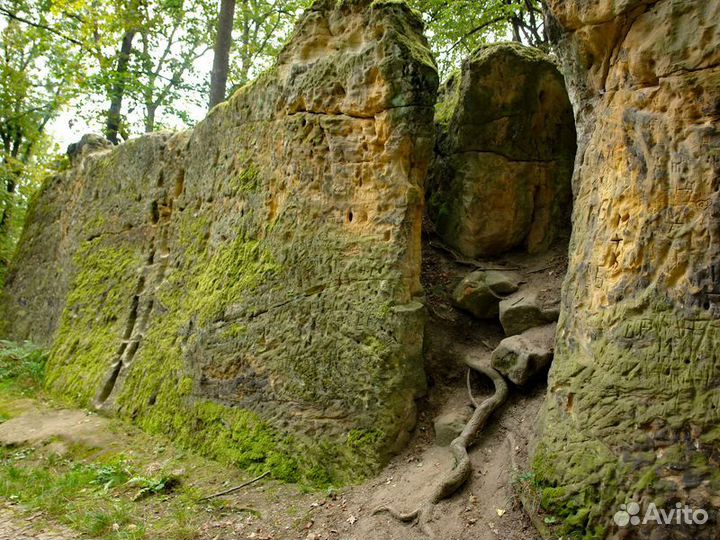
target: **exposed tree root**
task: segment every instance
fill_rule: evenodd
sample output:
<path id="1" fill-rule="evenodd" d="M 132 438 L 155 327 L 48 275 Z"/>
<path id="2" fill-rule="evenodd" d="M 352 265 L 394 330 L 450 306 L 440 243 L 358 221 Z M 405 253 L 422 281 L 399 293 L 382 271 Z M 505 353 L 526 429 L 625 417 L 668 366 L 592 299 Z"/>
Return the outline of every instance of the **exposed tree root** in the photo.
<path id="1" fill-rule="evenodd" d="M 433 512 L 435 505 L 454 494 L 467 480 L 471 476 L 472 466 L 466 449 L 474 443 L 480 431 L 485 425 L 493 412 L 508 398 L 508 385 L 498 371 L 488 366 L 482 365 L 480 361 L 473 358 L 467 357 L 463 360 L 468 367 L 487 376 L 493 381 L 495 388 L 494 394 L 478 405 L 475 400 L 471 399 L 476 408 L 473 414 L 460 435 L 451 442 L 450 449 L 454 458 L 454 467 L 442 477 L 426 501 L 422 503 L 420 507 L 411 512 L 402 513 L 391 507 L 384 506 L 374 510 L 373 514 L 386 512 L 396 519 L 403 522 L 416 522 L 421 529 L 430 538 L 434 537 L 430 524 L 433 519 Z"/>

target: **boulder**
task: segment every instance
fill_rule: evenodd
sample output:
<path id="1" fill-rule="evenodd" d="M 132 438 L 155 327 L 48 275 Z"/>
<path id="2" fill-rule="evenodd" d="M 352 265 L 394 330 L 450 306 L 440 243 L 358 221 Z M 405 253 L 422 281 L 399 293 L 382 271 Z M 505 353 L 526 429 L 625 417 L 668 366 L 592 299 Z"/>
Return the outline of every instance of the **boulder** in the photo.
<path id="1" fill-rule="evenodd" d="M 601 1 L 575 0 L 547 0 L 547 25 L 562 63 L 578 119 L 578 159 L 574 178 L 575 204 L 567 275 L 564 285 L 556 348 L 533 463 L 534 477 L 543 495 L 543 507 L 554 515 L 564 516 L 564 536 L 624 538 L 720 538 L 720 523 L 715 514 L 720 498 L 720 269 L 720 108 L 720 1 L 645 0 Z M 623 527 L 614 518 L 622 501 L 639 501 L 644 512 L 652 500 L 661 512 L 672 512 L 676 505 L 706 510 L 710 519 L 668 525 L 655 520 Z"/>
<path id="2" fill-rule="evenodd" d="M 503 339 L 492 354 L 490 365 L 515 384 L 522 386 L 527 384 L 536 375 L 548 367 L 552 360 L 554 352 L 554 345 L 556 326 L 554 323 L 545 326 L 533 328 L 522 333 Z"/>
<path id="3" fill-rule="evenodd" d="M 575 152 L 575 135 L 573 114 L 562 76 L 549 57 L 539 50 L 514 43 L 503 43 L 482 47 L 465 61 L 460 72 L 451 78 L 444 88 L 436 115 L 439 133 L 439 155 L 433 167 L 429 185 L 429 212 L 438 232 L 445 242 L 468 257 L 492 256 L 520 246 L 533 254 L 546 250 L 561 229 L 568 229 L 571 200 L 570 180 Z"/>
<path id="4" fill-rule="evenodd" d="M 47 387 L 79 404 L 132 419 L 145 429 L 174 437 L 178 443 L 229 463 L 270 469 L 277 478 L 346 481 L 372 472 L 406 441 L 415 421 L 415 400 L 426 391 L 422 355 L 424 315 L 420 274 L 424 182 L 434 146 L 433 113 L 438 77 L 419 17 L 403 3 L 389 0 L 317 1 L 308 9 L 271 69 L 218 105 L 191 132 L 150 134 L 111 148 L 97 138 L 86 138 L 72 149 L 73 167 L 48 180 L 33 206 L 0 307 L 7 337 L 33 340 L 50 348 Z"/>
<path id="5" fill-rule="evenodd" d="M 452 410 L 444 413 L 438 416 L 434 421 L 435 441 L 438 446 L 447 446 L 461 433 L 473 413 L 467 406 L 462 409 Z"/>
<path id="6" fill-rule="evenodd" d="M 470 273 L 458 284 L 453 293 L 452 298 L 454 305 L 482 319 L 496 319 L 499 313 L 499 303 L 506 296 L 518 290 L 518 278 L 514 274 L 498 271 L 485 271 L 479 270 Z"/>
<path id="7" fill-rule="evenodd" d="M 518 292 L 502 300 L 499 304 L 499 313 L 500 321 L 507 336 L 514 336 L 532 328 L 545 325 L 558 320 L 559 308 L 556 299 L 541 295 L 537 290 L 530 288 L 524 288 Z"/>
<path id="8" fill-rule="evenodd" d="M 86 157 L 91 153 L 98 152 L 111 149 L 113 147 L 112 143 L 103 137 L 95 134 L 87 134 L 82 136 L 79 142 L 70 144 L 67 149 L 66 154 L 74 166 L 76 164 L 81 160 Z"/>

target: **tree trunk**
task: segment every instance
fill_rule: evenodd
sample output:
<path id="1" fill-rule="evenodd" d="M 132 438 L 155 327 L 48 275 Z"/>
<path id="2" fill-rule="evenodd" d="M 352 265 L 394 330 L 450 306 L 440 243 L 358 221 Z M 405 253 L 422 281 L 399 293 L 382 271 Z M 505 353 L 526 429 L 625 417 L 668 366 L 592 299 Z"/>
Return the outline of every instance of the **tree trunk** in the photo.
<path id="1" fill-rule="evenodd" d="M 157 108 L 157 104 L 146 104 L 145 128 L 145 132 L 148 133 L 153 132 L 155 128 L 155 120 Z"/>
<path id="2" fill-rule="evenodd" d="M 8 177 L 6 184 L 7 200 L 4 205 L 0 217 L 0 236 L 6 233 L 9 227 L 10 215 L 12 208 L 13 197 L 14 197 L 17 184 L 14 179 Z"/>
<path id="3" fill-rule="evenodd" d="M 132 44 L 136 31 L 134 30 L 127 30 L 123 36 L 120 51 L 118 57 L 117 66 L 115 75 L 116 79 L 110 91 L 110 107 L 108 111 L 106 129 L 105 131 L 107 139 L 114 144 L 119 144 L 118 134 L 120 129 L 122 104 L 124 95 L 130 57 L 132 50 Z"/>
<path id="4" fill-rule="evenodd" d="M 12 162 L 4 158 L 3 162 L 8 173 L 6 180 L 6 200 L 3 206 L 0 216 L 0 236 L 6 235 L 8 231 L 15 194 L 18 182 L 17 181 L 18 170 L 13 166 L 9 166 Z M 16 160 L 20 150 L 21 140 L 19 132 L 11 142 L 8 137 L 4 145 L 6 151 L 13 161 Z"/>
<path id="5" fill-rule="evenodd" d="M 226 89 L 229 64 L 229 54 L 232 41 L 232 32 L 236 0 L 221 0 L 221 5 L 218 19 L 217 34 L 214 46 L 214 56 L 211 80 L 209 106 L 210 108 L 225 100 Z"/>

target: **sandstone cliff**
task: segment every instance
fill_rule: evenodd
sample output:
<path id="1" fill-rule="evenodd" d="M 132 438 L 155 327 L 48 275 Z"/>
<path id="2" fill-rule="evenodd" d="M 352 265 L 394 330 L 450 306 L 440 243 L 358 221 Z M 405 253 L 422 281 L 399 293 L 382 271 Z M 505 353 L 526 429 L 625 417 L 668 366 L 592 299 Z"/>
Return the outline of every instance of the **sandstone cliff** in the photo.
<path id="1" fill-rule="evenodd" d="M 72 169 L 48 181 L 32 209 L 15 265 L 24 271 L 10 274 L 5 300 L 7 335 L 50 345 L 49 387 L 76 401 L 130 418 L 150 431 L 161 432 L 224 461 L 273 473 L 279 478 L 344 481 L 365 473 L 404 441 L 415 420 L 414 402 L 426 385 L 421 360 L 423 309 L 419 302 L 420 236 L 424 181 L 433 146 L 433 111 L 438 77 L 418 18 L 402 3 L 378 0 L 321 1 L 308 9 L 273 69 L 217 107 L 192 132 L 146 136 L 114 148 L 92 143 L 75 149 Z"/>
<path id="2" fill-rule="evenodd" d="M 578 122 L 579 144 L 574 180 L 575 202 L 569 269 L 565 284 L 555 360 L 551 371 L 542 434 L 535 456 L 535 470 L 546 507 L 562 518 L 568 528 L 582 529 L 591 536 L 672 537 L 719 537 L 720 528 L 714 516 L 702 527 L 645 525 L 621 531 L 611 518 L 621 505 L 634 500 L 644 509 L 651 503 L 672 510 L 678 502 L 714 514 L 720 504 L 720 386 L 720 134 L 718 130 L 720 88 L 720 2 L 650 0 L 609 1 L 549 0 L 549 25 L 559 46 Z"/>

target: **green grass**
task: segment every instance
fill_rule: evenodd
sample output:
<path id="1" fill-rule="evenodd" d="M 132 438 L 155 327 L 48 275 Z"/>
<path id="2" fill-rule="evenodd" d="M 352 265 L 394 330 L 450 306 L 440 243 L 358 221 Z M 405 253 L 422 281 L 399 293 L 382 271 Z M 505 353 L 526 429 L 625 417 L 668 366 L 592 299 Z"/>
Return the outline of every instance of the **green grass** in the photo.
<path id="1" fill-rule="evenodd" d="M 142 476 L 142 465 L 123 455 L 106 456 L 98 459 L 81 461 L 69 454 L 62 457 L 32 448 L 2 448 L 0 452 L 0 498 L 19 504 L 26 512 L 41 513 L 44 518 L 68 527 L 84 536 L 103 539 L 188 538 L 196 537 L 203 522 L 208 519 L 208 514 L 220 508 L 223 502 L 203 502 L 197 490 L 182 484 L 180 477 L 168 472 L 160 472 L 155 475 Z M 38 520 L 37 526 L 42 529 L 42 520 Z"/>
<path id="2" fill-rule="evenodd" d="M 41 511 L 46 515 L 84 535 L 107 538 L 142 538 L 145 534 L 144 525 L 135 521 L 133 504 L 120 494 L 118 488 L 125 488 L 129 473 L 126 462 L 118 460 L 102 464 L 76 462 L 53 455 L 39 457 L 33 449 L 1 449 L 0 454 L 0 496 L 30 510 Z"/>
<path id="3" fill-rule="evenodd" d="M 148 451 L 141 450 L 150 440 L 143 437 L 141 441 L 126 440 L 131 458 L 119 451 L 99 450 L 73 444 L 59 455 L 51 450 L 53 446 L 26 447 L 0 447 L 0 499 L 18 504 L 20 511 L 35 514 L 33 521 L 38 530 L 42 530 L 45 522 L 61 524 L 87 537 L 109 539 L 171 538 L 177 539 L 198 537 L 200 525 L 220 506 L 221 502 L 202 503 L 199 490 L 185 485 L 174 471 L 181 462 L 174 458 L 167 458 L 161 470 L 148 474 L 149 464 L 156 464 L 160 454 L 167 455 L 165 445 L 150 445 Z M 28 342 L 20 344 L 0 340 L 0 423 L 21 414 L 24 404 L 38 402 L 28 398 L 39 397 L 43 388 L 47 355 L 42 349 Z M 117 427 L 119 436 L 127 432 L 127 428 Z M 60 440 L 60 449 L 66 446 Z"/>
<path id="4" fill-rule="evenodd" d="M 21 344 L 0 340 L 0 391 L 17 395 L 30 396 L 36 394 L 38 390 L 42 388 L 47 358 L 45 351 L 29 342 L 25 342 Z"/>

